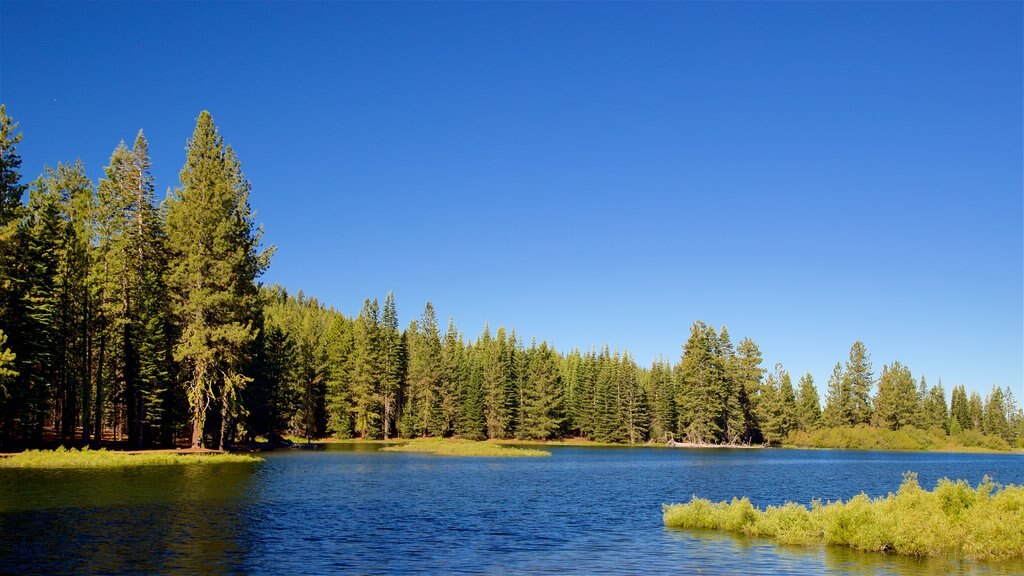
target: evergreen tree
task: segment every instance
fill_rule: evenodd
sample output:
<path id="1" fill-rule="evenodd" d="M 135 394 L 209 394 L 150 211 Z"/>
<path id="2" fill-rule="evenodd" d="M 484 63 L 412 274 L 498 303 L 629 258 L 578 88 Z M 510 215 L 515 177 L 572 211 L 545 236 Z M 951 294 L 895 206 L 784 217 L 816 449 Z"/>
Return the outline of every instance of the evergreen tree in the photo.
<path id="1" fill-rule="evenodd" d="M 738 389 L 742 394 L 745 425 L 744 439 L 748 442 L 760 442 L 762 438 L 760 424 L 757 419 L 759 395 L 765 370 L 761 367 L 762 359 L 761 353 L 755 342 L 749 338 L 744 338 L 740 343 L 737 349 L 737 358 L 733 373 L 737 383 Z"/>
<path id="2" fill-rule="evenodd" d="M 853 404 L 852 394 L 842 370 L 841 364 L 837 362 L 829 379 L 826 398 L 826 404 L 823 416 L 824 424 L 828 427 L 839 427 L 851 425 L 854 419 L 852 410 Z"/>
<path id="3" fill-rule="evenodd" d="M 621 400 L 621 412 L 625 430 L 625 438 L 631 445 L 645 441 L 648 436 L 650 420 L 647 395 L 639 379 L 639 370 L 629 353 L 624 353 L 618 367 L 617 379 Z"/>
<path id="4" fill-rule="evenodd" d="M 874 425 L 895 430 L 911 424 L 918 411 L 917 387 L 909 369 L 895 361 L 892 365 L 884 366 L 878 386 L 878 392 L 875 399 Z"/>
<path id="5" fill-rule="evenodd" d="M 967 396 L 964 385 L 954 386 L 952 392 L 950 413 L 951 421 L 950 425 L 952 434 L 953 430 L 953 421 L 956 421 L 956 427 L 960 430 L 967 430 L 973 428 Z"/>
<path id="6" fill-rule="evenodd" d="M 17 151 L 17 146 L 22 140 L 22 133 L 17 131 L 18 125 L 7 113 L 5 104 L 0 104 L 0 229 L 18 218 L 26 186 L 21 183 L 21 158 Z"/>
<path id="7" fill-rule="evenodd" d="M 984 432 L 984 415 L 982 399 L 976 391 L 972 391 L 967 401 L 969 428 L 971 429 Z"/>
<path id="8" fill-rule="evenodd" d="M 181 331 L 174 348 L 174 357 L 181 364 L 187 379 L 186 391 L 191 413 L 193 447 L 203 447 L 207 411 L 216 400 L 216 389 L 220 389 L 222 426 L 221 443 L 225 440 L 223 432 L 237 410 L 237 395 L 247 378 L 240 372 L 246 361 L 244 352 L 254 337 L 253 316 L 259 306 L 256 280 L 269 264 L 271 250 L 260 250 L 261 228 L 256 227 L 248 201 L 250 187 L 231 148 L 225 146 L 208 111 L 200 114 L 187 148 L 187 159 L 180 176 L 181 185 L 167 201 L 167 245 L 171 255 L 168 276 L 172 307 Z"/>
<path id="9" fill-rule="evenodd" d="M 797 407 L 795 395 L 789 373 L 783 369 L 781 364 L 776 364 L 775 371 L 767 378 L 763 388 L 760 419 L 763 424 L 762 428 L 765 442 L 771 444 L 780 443 L 797 425 Z"/>
<path id="10" fill-rule="evenodd" d="M 521 426 L 519 432 L 521 439 L 547 439 L 553 437 L 562 424 L 562 409 L 561 386 L 557 354 L 543 341 L 540 346 L 532 348 L 529 371 L 524 392 Z"/>
<path id="11" fill-rule="evenodd" d="M 852 345 L 843 375 L 845 388 L 849 390 L 852 402 L 851 413 L 853 424 L 870 423 L 872 415 L 871 394 L 873 383 L 872 367 L 870 356 L 862 342 L 858 341 Z"/>
<path id="12" fill-rule="evenodd" d="M 462 409 L 467 409 L 460 387 L 467 378 L 466 350 L 461 335 L 457 330 L 453 318 L 449 317 L 448 327 L 443 342 L 444 347 L 442 359 L 441 381 L 439 387 L 444 422 L 446 428 L 451 428 L 454 432 L 464 436 L 478 436 L 479 427 L 462 421 L 461 416 Z M 480 400 L 474 396 L 473 401 Z"/>
<path id="13" fill-rule="evenodd" d="M 726 411 L 725 399 L 728 393 L 723 362 L 717 353 L 718 338 L 713 328 L 698 321 L 692 327 L 690 337 L 684 347 L 684 352 L 678 368 L 680 385 L 677 401 L 679 423 L 678 430 L 688 441 L 696 443 L 716 443 L 722 439 L 723 429 L 723 416 Z"/>
<path id="14" fill-rule="evenodd" d="M 336 438 L 350 438 L 354 432 L 352 400 L 350 386 L 352 378 L 350 370 L 354 346 L 353 339 L 353 323 L 341 314 L 335 314 L 328 327 L 327 338 L 328 370 L 329 376 L 326 388 L 326 399 L 327 425 Z"/>
<path id="15" fill-rule="evenodd" d="M 983 427 L 986 434 L 998 436 L 1010 441 L 1011 439 L 1010 428 L 1005 400 L 1006 396 L 1002 389 L 997 386 L 993 386 L 992 392 L 986 397 L 983 410 L 984 425 Z"/>
<path id="16" fill-rule="evenodd" d="M 664 360 L 660 358 L 651 365 L 649 383 L 650 396 L 652 407 L 651 411 L 652 415 L 651 434 L 652 438 L 664 442 L 674 437 L 676 420 L 675 402 L 674 398 L 675 394 L 670 366 Z"/>
<path id="17" fill-rule="evenodd" d="M 376 436 L 380 429 L 380 411 L 377 403 L 380 396 L 380 384 L 381 370 L 379 312 L 377 300 L 366 299 L 359 315 L 353 323 L 353 346 L 349 361 L 351 407 L 354 430 L 362 439 Z"/>
<path id="18" fill-rule="evenodd" d="M 812 430 L 818 428 L 822 415 L 819 397 L 812 375 L 808 372 L 799 380 L 799 388 L 797 400 L 797 427 L 803 431 Z"/>
<path id="19" fill-rule="evenodd" d="M 438 387 L 441 377 L 441 344 L 433 305 L 427 302 L 421 320 L 413 327 L 409 328 L 414 332 L 410 335 L 408 377 L 409 394 L 413 412 L 414 431 L 416 435 L 428 436 L 432 434 L 440 435 L 446 432 L 445 423 L 438 396 Z"/>
<path id="20" fill-rule="evenodd" d="M 458 436 L 473 440 L 481 440 L 486 438 L 486 424 L 484 412 L 484 359 L 481 347 L 478 342 L 466 348 L 464 376 L 459 388 L 460 411 L 457 429 Z"/>
<path id="21" fill-rule="evenodd" d="M 717 355 L 723 366 L 724 371 L 723 378 L 724 390 L 722 422 L 723 438 L 726 442 L 732 444 L 739 443 L 744 437 L 746 430 L 746 412 L 745 405 L 749 404 L 739 367 L 739 359 L 735 354 L 727 328 L 723 326 L 720 332 L 717 342 Z"/>
<path id="22" fill-rule="evenodd" d="M 381 364 L 381 381 L 382 429 L 384 438 L 388 439 L 396 425 L 396 417 L 403 383 L 402 379 L 404 372 L 404 352 L 402 348 L 402 340 L 398 322 L 396 305 L 393 291 L 386 295 L 380 326 Z"/>
<path id="23" fill-rule="evenodd" d="M 930 388 L 924 403 L 925 423 L 927 428 L 940 428 L 944 430 L 948 433 L 949 419 L 949 413 L 947 408 L 944 390 L 940 380 L 938 384 Z"/>

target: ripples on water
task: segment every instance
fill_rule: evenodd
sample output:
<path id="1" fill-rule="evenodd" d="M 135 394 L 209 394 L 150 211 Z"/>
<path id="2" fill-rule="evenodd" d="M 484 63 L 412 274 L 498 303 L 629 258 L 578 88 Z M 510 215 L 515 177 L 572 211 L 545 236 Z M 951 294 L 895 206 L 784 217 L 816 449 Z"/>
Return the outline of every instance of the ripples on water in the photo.
<path id="1" fill-rule="evenodd" d="M 942 559 L 917 560 L 834 548 L 780 547 L 769 541 L 709 532 L 666 530 L 661 522 L 661 504 L 688 500 L 692 494 L 717 500 L 746 495 L 758 506 L 794 501 L 846 499 L 862 490 L 875 497 L 897 489 L 904 471 L 915 470 L 925 488 L 944 476 L 978 482 L 986 473 L 1002 483 L 1024 483 L 1024 456 L 1008 455 L 772 450 L 689 450 L 555 447 L 551 458 L 501 459 L 451 459 L 418 454 L 377 453 L 374 445 L 337 444 L 325 452 L 272 452 L 262 464 L 100 471 L 0 471 L 0 573 L 76 573 L 203 572 L 266 574 L 383 573 L 472 574 L 543 573 L 574 574 L 704 573 L 709 574 L 877 574 L 1024 573 L 1023 564 L 983 564 Z"/>

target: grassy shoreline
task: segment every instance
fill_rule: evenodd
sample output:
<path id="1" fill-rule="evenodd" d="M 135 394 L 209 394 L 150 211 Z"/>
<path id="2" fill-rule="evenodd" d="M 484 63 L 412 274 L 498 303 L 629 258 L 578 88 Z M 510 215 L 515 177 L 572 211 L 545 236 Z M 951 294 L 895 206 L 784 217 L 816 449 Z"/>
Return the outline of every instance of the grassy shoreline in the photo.
<path id="1" fill-rule="evenodd" d="M 872 500 L 862 493 L 845 502 L 813 503 L 810 508 L 790 502 L 782 506 L 754 507 L 747 498 L 715 503 L 695 497 L 687 504 L 663 505 L 663 521 L 667 528 L 706 529 L 774 539 L 782 544 L 843 546 L 865 551 L 892 553 L 909 556 L 950 556 L 986 560 L 1024 559 L 1024 486 L 1001 486 L 986 478 L 974 489 L 965 481 L 940 480 L 933 491 L 922 490 L 914 473 L 907 473 L 897 493 Z"/>
<path id="2" fill-rule="evenodd" d="M 551 456 L 550 452 L 536 449 L 520 448 L 501 445 L 495 443 L 448 438 L 419 438 L 405 444 L 386 446 L 380 451 L 397 452 L 426 453 L 441 456 L 470 457 L 538 457 Z"/>
<path id="3" fill-rule="evenodd" d="M 82 469 L 123 468 L 149 466 L 236 463 L 253 463 L 263 461 L 259 457 L 243 454 L 234 454 L 215 451 L 169 450 L 135 451 L 118 451 L 59 448 L 55 450 L 30 450 L 0 457 L 0 469 Z"/>

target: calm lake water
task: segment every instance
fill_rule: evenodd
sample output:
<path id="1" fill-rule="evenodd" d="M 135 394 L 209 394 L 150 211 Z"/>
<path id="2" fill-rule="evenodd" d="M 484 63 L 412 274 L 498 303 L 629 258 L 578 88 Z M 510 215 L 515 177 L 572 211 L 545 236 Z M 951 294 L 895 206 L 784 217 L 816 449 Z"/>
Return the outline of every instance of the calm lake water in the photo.
<path id="1" fill-rule="evenodd" d="M 662 526 L 661 504 L 687 501 L 693 494 L 718 500 L 746 494 L 756 505 L 847 498 L 861 491 L 875 497 L 898 489 L 903 471 L 917 471 L 922 486 L 931 488 L 941 476 L 978 482 L 986 473 L 1001 483 L 1024 483 L 1024 455 L 1008 455 L 780 450 L 694 450 L 554 447 L 550 458 L 498 459 L 441 458 L 427 455 L 377 452 L 375 445 L 335 444 L 320 452 L 288 451 L 267 454 L 264 464 L 150 468 L 125 471 L 0 471 L 0 573 L 131 573 L 376 574 L 380 573 L 737 574 L 829 573 L 866 574 L 1024 573 L 1024 564 L 985 564 L 941 559 L 917 560 L 831 548 L 782 547 L 765 540 L 703 532 L 668 530 Z"/>

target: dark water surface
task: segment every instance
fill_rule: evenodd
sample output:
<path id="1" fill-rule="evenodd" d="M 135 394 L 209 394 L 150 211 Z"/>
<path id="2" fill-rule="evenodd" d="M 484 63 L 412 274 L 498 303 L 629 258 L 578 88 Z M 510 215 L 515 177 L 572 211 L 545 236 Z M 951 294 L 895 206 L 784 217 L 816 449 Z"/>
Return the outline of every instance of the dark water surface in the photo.
<path id="1" fill-rule="evenodd" d="M 986 473 L 1000 483 L 1024 483 L 1024 455 L 775 450 L 694 450 L 554 447 L 550 458 L 495 459 L 445 458 L 418 454 L 378 453 L 375 445 L 336 444 L 321 452 L 290 451 L 267 454 L 265 463 L 104 471 L 0 471 L 0 573 L 139 573 L 374 574 L 378 573 L 737 574 L 831 573 L 868 574 L 1024 573 L 1024 564 L 986 564 L 943 559 L 917 560 L 831 548 L 782 547 L 765 540 L 704 532 L 668 530 L 662 526 L 661 504 L 688 500 L 693 494 L 717 500 L 746 495 L 757 505 L 847 498 L 861 491 L 875 497 L 897 489 L 904 471 L 917 471 L 921 485 L 930 489 L 941 476 L 978 482 Z"/>

